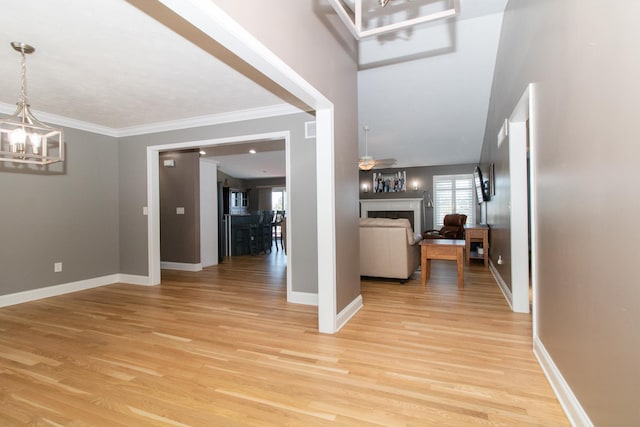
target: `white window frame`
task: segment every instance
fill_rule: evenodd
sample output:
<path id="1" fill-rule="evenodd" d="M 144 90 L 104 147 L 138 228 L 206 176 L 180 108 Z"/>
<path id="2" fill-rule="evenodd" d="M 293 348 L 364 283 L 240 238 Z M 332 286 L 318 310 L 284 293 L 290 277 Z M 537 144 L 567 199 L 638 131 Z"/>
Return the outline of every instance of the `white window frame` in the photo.
<path id="1" fill-rule="evenodd" d="M 476 206 L 477 202 L 476 197 L 473 174 L 456 174 L 452 175 L 434 175 L 433 180 L 433 202 L 434 206 L 433 215 L 433 229 L 441 229 L 444 216 L 449 213 L 459 213 L 467 215 L 467 219 L 466 224 L 475 224 L 476 210 Z M 438 182 L 449 181 L 452 183 L 451 193 L 451 199 L 453 203 L 453 208 L 447 208 L 447 212 L 440 212 L 439 201 Z M 456 196 L 456 188 L 460 189 L 456 184 L 457 180 L 463 183 L 467 180 L 470 185 L 469 189 L 462 189 L 469 193 L 469 199 L 459 202 Z"/>

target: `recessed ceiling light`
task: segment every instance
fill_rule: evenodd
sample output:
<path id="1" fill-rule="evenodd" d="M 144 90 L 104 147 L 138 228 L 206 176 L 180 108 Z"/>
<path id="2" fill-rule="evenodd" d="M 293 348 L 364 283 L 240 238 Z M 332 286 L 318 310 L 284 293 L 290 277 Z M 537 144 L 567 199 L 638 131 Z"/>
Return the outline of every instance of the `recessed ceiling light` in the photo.
<path id="1" fill-rule="evenodd" d="M 256 150 L 254 149 L 250 149 L 249 152 L 251 154 L 256 154 Z"/>
<path id="2" fill-rule="evenodd" d="M 200 153 L 202 155 L 206 155 L 206 152 L 204 150 L 200 150 L 199 154 Z"/>

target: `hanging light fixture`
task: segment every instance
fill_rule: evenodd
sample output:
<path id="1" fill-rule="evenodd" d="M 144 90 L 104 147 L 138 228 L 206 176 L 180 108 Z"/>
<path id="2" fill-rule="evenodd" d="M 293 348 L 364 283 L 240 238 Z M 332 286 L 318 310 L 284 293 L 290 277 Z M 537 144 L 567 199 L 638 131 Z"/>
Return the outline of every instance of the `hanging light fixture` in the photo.
<path id="1" fill-rule="evenodd" d="M 358 165 L 359 169 L 365 171 L 371 170 L 375 167 L 376 163 L 372 156 L 368 156 L 368 138 L 367 138 L 369 130 L 370 130 L 368 126 L 364 126 L 363 129 L 365 133 L 365 155 L 359 158 Z"/>
<path id="2" fill-rule="evenodd" d="M 30 45 L 18 42 L 12 42 L 11 46 L 22 55 L 21 72 L 21 92 L 19 96 L 15 113 L 8 118 L 0 120 L 0 161 L 44 165 L 64 161 L 63 133 L 61 129 L 52 127 L 41 122 L 35 118 L 31 112 L 28 102 L 26 86 L 26 55 L 32 53 L 36 50 Z"/>
<path id="3" fill-rule="evenodd" d="M 449 7 L 447 9 L 433 12 L 424 11 L 424 15 L 418 8 L 419 15 L 415 17 L 399 17 L 391 23 L 381 24 L 379 20 L 375 20 L 376 23 L 371 28 L 366 28 L 366 22 L 368 17 L 370 17 L 368 6 L 372 0 L 353 0 L 353 7 L 349 6 L 342 0 L 328 0 L 330 4 L 343 22 L 348 28 L 357 40 L 371 36 L 375 36 L 395 31 L 419 24 L 452 17 L 458 15 L 460 9 L 459 4 L 460 0 L 449 0 Z M 388 5 L 390 0 L 377 0 L 377 3 L 383 8 Z M 394 14 L 392 10 L 386 16 L 390 17 Z"/>

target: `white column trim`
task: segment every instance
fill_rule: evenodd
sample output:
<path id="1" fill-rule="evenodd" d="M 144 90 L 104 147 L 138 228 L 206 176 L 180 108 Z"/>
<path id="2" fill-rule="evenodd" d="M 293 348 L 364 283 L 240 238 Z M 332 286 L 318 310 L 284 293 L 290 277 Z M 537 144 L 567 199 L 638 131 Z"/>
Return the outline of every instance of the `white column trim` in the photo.
<path id="1" fill-rule="evenodd" d="M 316 170 L 319 192 L 317 196 L 318 214 L 318 290 L 319 298 L 318 307 L 319 329 L 323 332 L 332 333 L 336 332 L 336 261 L 335 228 L 335 204 L 334 200 L 335 180 L 333 152 L 334 144 L 333 122 L 334 118 L 333 103 L 248 32 L 219 7 L 209 0 L 158 0 L 162 4 L 206 35 L 220 44 L 297 98 L 316 112 L 317 130 L 316 147 Z M 324 188 L 320 183 L 327 184 Z"/>
<path id="2" fill-rule="evenodd" d="M 534 337 L 533 344 L 533 352 L 550 384 L 572 426 L 594 427 L 586 412 L 573 392 L 557 367 L 541 341 L 538 337 Z"/>

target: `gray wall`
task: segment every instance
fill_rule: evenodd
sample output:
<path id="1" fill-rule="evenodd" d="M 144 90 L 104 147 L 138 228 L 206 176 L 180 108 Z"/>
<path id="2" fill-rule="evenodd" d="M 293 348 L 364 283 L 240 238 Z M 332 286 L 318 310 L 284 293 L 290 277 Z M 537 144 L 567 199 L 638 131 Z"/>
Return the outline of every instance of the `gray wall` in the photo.
<path id="1" fill-rule="evenodd" d="M 200 196 L 199 151 L 181 151 L 160 153 L 159 160 L 160 219 L 161 261 L 195 264 L 200 263 Z M 165 167 L 162 163 L 166 160 L 174 160 L 175 167 Z M 177 214 L 177 207 L 184 207 L 184 214 Z"/>
<path id="2" fill-rule="evenodd" d="M 334 104 L 335 112 L 334 126 L 335 146 L 334 154 L 335 163 L 336 253 L 337 312 L 339 312 L 360 294 L 358 216 L 357 159 L 357 81 L 356 42 L 325 0 L 291 0 L 255 1 L 248 8 L 246 3 L 235 0 L 215 0 L 216 4 L 221 7 L 262 43 L 279 57 Z M 305 187 L 310 191 L 312 182 L 306 182 Z M 315 164 L 306 166 L 315 169 Z M 310 230 L 305 234 L 310 238 Z"/>
<path id="3" fill-rule="evenodd" d="M 35 289 L 119 273 L 118 246 L 118 185 L 117 144 L 115 138 L 65 128 L 66 160 L 63 164 L 50 165 L 49 169 L 35 166 L 14 168 L 9 164 L 1 163 L 0 168 L 0 219 L 0 295 Z M 63 262 L 63 272 L 54 273 L 53 262 Z"/>
<path id="4" fill-rule="evenodd" d="M 428 191 L 433 202 L 433 177 L 437 175 L 464 174 L 472 174 L 476 166 L 475 164 L 462 164 L 460 165 L 453 165 L 431 166 L 399 168 L 393 168 L 377 169 L 369 171 L 359 171 L 359 177 L 360 199 L 385 199 L 408 198 L 415 198 L 424 197 L 424 192 Z M 375 193 L 371 191 L 373 183 L 373 172 L 392 173 L 398 171 L 406 171 L 407 177 L 407 191 L 396 193 Z M 423 226 L 424 230 L 415 230 L 421 232 L 429 229 L 433 229 L 433 208 L 426 208 Z M 413 190 L 413 186 L 414 180 L 418 185 L 418 191 Z M 364 184 L 368 185 L 369 192 L 364 192 Z"/>
<path id="5" fill-rule="evenodd" d="M 147 217 L 142 214 L 142 207 L 147 204 L 146 151 L 147 146 L 183 142 L 197 141 L 243 135 L 289 130 L 291 134 L 291 153 L 292 159 L 290 183 L 291 191 L 291 211 L 295 211 L 295 220 L 290 231 L 291 247 L 288 257 L 293 273 L 292 282 L 294 291 L 316 293 L 317 289 L 317 242 L 315 178 L 315 140 L 304 139 L 304 122 L 313 119 L 307 114 L 302 113 L 293 115 L 224 124 L 162 133 L 121 138 L 119 142 L 120 165 L 120 235 L 121 273 L 147 275 L 148 266 L 147 249 Z"/>
<path id="6" fill-rule="evenodd" d="M 640 255 L 636 229 L 632 220 L 619 221 L 624 217 L 632 218 L 640 209 L 637 184 L 640 179 L 640 128 L 636 124 L 638 113 L 640 58 L 638 54 L 640 2 L 633 0 L 584 2 L 577 0 L 510 0 L 505 16 L 497 61 L 482 159 L 483 166 L 495 161 L 502 181 L 508 177 L 503 154 L 496 151 L 496 136 L 503 119 L 509 116 L 529 81 L 538 84 L 535 95 L 537 124 L 533 124 L 538 160 L 534 185 L 538 193 L 538 231 L 537 235 L 539 268 L 537 333 L 543 344 L 594 424 L 604 426 L 635 426 L 639 420 L 640 354 L 640 293 L 636 264 Z M 488 205 L 493 218 L 508 216 L 508 200 L 495 200 Z M 492 253 L 503 244 L 493 241 Z"/>

